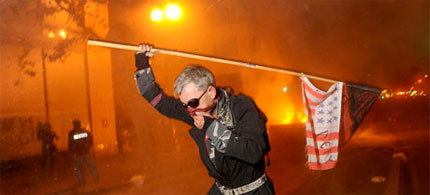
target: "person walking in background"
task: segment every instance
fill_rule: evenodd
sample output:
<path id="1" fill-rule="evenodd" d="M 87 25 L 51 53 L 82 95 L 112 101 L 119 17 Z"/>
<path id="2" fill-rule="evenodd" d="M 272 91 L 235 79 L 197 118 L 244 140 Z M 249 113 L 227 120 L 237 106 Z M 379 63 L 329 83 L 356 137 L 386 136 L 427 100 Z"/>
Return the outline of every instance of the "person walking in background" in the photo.
<path id="1" fill-rule="evenodd" d="M 51 170 L 54 166 L 55 160 L 55 155 L 57 151 L 57 148 L 53 142 L 54 138 L 59 139 L 55 132 L 51 130 L 51 125 L 48 122 L 44 123 L 39 123 L 37 129 L 37 139 L 41 141 L 42 151 L 42 160 L 41 167 L 44 171 L 49 158 L 49 163 Z"/>
<path id="2" fill-rule="evenodd" d="M 77 178 L 79 186 L 83 186 L 85 184 L 84 177 L 82 170 L 83 164 L 85 162 L 92 175 L 95 182 L 98 182 L 99 176 L 95 167 L 93 161 L 90 151 L 93 144 L 92 135 L 90 132 L 82 128 L 81 127 L 81 122 L 78 120 L 73 120 L 73 128 L 68 134 L 68 151 L 72 154 L 73 158 L 74 171 Z"/>

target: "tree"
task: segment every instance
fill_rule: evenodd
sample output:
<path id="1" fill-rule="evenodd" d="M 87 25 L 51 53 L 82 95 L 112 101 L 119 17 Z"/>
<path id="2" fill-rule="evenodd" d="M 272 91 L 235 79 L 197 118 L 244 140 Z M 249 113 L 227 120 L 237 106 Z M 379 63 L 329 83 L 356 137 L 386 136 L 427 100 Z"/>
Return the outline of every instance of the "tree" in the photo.
<path id="1" fill-rule="evenodd" d="M 101 37 L 91 27 L 86 24 L 86 17 L 89 13 L 86 11 L 91 4 L 97 4 L 106 5 L 109 0 L 38 0 L 35 1 L 21 0 L 16 1 L 4 1 L 0 2 L 0 19 L 3 26 L 0 30 L 2 35 L 1 42 L 22 45 L 22 52 L 18 54 L 18 65 L 22 73 L 33 78 L 36 74 L 34 67 L 36 62 L 28 56 L 35 49 L 42 49 L 42 58 L 54 62 L 63 60 L 68 56 L 70 47 L 76 43 L 87 40 L 88 36 L 96 39 Z M 97 18 L 98 14 L 89 15 L 95 20 L 102 24 L 106 22 L 104 18 Z M 19 84 L 19 78 L 15 84 Z"/>

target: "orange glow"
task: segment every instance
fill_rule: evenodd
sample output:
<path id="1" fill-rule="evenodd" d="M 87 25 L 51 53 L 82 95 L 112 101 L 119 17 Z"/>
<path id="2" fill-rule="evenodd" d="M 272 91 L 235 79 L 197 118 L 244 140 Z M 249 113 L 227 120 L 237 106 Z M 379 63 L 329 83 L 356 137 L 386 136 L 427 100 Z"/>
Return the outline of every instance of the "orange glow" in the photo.
<path id="1" fill-rule="evenodd" d="M 279 117 L 277 118 L 276 118 L 273 120 L 277 122 L 275 123 L 286 124 L 292 124 L 296 118 L 296 113 L 297 115 L 296 109 L 294 105 L 289 105 L 287 106 L 281 106 L 277 109 L 276 110 L 274 114 Z"/>
<path id="2" fill-rule="evenodd" d="M 105 148 L 104 144 L 97 144 L 97 149 L 102 150 Z"/>
<path id="3" fill-rule="evenodd" d="M 429 76 L 427 74 L 423 77 L 427 78 Z"/>
<path id="4" fill-rule="evenodd" d="M 58 34 L 60 35 L 58 36 L 62 38 L 60 39 L 65 39 L 67 36 L 67 34 L 65 30 L 60 30 Z"/>
<path id="5" fill-rule="evenodd" d="M 56 35 L 52 32 L 50 32 L 48 36 L 50 38 L 54 38 L 55 36 Z"/>
<path id="6" fill-rule="evenodd" d="M 288 88 L 286 86 L 283 88 L 283 92 L 287 92 Z"/>
<path id="7" fill-rule="evenodd" d="M 281 122 L 283 124 L 291 124 L 293 120 L 294 116 L 294 112 L 286 112 L 284 117 Z"/>
<path id="8" fill-rule="evenodd" d="M 419 78 L 418 83 L 421 83 L 423 81 L 420 79 Z"/>
<path id="9" fill-rule="evenodd" d="M 154 8 L 151 12 L 151 20 L 156 22 L 160 22 L 161 21 L 163 17 L 163 13 L 160 9 L 156 8 Z"/>
<path id="10" fill-rule="evenodd" d="M 305 123 L 308 122 L 308 117 L 305 115 L 303 118 L 302 116 L 301 123 Z"/>
<path id="11" fill-rule="evenodd" d="M 308 119 L 307 115 L 303 112 L 298 112 L 294 107 L 290 105 L 290 106 L 286 108 L 284 107 L 280 108 L 279 113 L 278 111 L 280 118 L 277 120 L 281 123 L 279 124 L 286 124 L 301 123 L 305 123 L 309 120 Z"/>
<path id="12" fill-rule="evenodd" d="M 182 14 L 181 8 L 176 4 L 168 4 L 166 7 L 165 12 L 168 19 L 172 20 L 176 20 L 180 18 Z"/>

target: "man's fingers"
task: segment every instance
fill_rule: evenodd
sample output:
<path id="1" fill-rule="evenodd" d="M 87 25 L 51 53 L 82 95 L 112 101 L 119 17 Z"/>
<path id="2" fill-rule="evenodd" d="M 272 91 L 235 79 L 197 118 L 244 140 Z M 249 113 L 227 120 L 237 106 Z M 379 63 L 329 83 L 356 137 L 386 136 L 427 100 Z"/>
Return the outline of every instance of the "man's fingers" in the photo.
<path id="1" fill-rule="evenodd" d="M 204 125 L 204 120 L 203 116 L 193 116 L 194 121 L 194 125 L 199 129 L 202 129 Z"/>
<path id="2" fill-rule="evenodd" d="M 155 52 L 148 52 L 150 51 L 146 52 L 146 56 L 151 57 L 153 57 L 155 54 Z"/>
<path id="3" fill-rule="evenodd" d="M 139 44 L 138 48 L 139 47 L 138 51 L 136 51 L 137 55 L 139 53 L 147 53 L 147 57 L 152 57 L 154 54 L 151 52 L 150 52 L 152 48 L 152 46 L 148 44 Z M 149 53 L 150 53 L 152 54 L 148 54 Z"/>

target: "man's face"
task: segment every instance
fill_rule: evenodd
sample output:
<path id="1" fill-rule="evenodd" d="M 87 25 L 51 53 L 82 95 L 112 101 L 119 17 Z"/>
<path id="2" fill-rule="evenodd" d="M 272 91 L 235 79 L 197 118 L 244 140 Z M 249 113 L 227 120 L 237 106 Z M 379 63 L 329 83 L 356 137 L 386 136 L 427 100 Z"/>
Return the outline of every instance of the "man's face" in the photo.
<path id="1" fill-rule="evenodd" d="M 215 88 L 211 86 L 205 91 L 199 91 L 195 84 L 192 82 L 187 84 L 186 84 L 182 90 L 181 94 L 179 96 L 180 101 L 184 104 L 186 104 L 192 99 L 201 97 L 199 103 L 199 105 L 195 108 L 206 108 L 210 106 L 214 103 L 214 99 L 216 92 Z"/>

